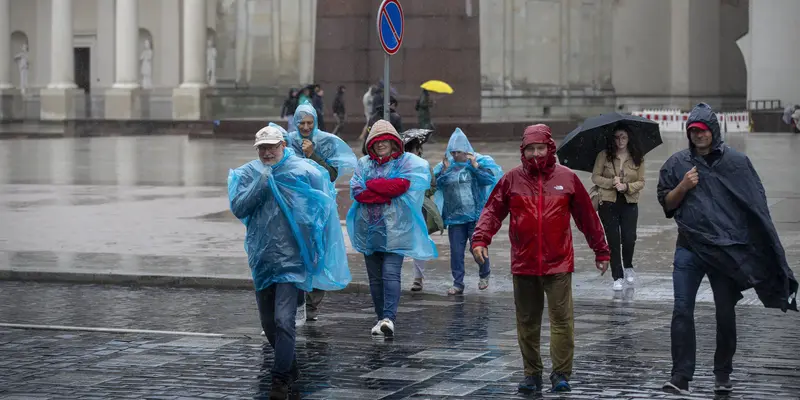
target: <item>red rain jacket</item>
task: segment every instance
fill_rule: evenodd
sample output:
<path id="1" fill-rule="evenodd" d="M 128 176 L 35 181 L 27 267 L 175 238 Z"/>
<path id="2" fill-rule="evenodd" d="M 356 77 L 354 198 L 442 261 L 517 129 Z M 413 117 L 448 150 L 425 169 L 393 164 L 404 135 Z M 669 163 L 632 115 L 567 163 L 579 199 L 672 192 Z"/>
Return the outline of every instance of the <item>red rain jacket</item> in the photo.
<path id="1" fill-rule="evenodd" d="M 533 143 L 546 143 L 548 147 L 548 156 L 528 160 L 522 155 L 522 165 L 511 170 L 501 178 L 488 199 L 473 234 L 473 247 L 488 247 L 507 215 L 511 214 L 509 233 L 511 245 L 511 270 L 513 275 L 530 275 L 541 276 L 574 271 L 574 255 L 570 219 L 570 214 L 574 218 L 578 229 L 583 232 L 598 261 L 609 261 L 610 254 L 601 223 L 592 205 L 591 199 L 579 178 L 572 170 L 556 163 L 556 148 L 549 127 L 539 124 L 526 128 L 520 150 Z"/>

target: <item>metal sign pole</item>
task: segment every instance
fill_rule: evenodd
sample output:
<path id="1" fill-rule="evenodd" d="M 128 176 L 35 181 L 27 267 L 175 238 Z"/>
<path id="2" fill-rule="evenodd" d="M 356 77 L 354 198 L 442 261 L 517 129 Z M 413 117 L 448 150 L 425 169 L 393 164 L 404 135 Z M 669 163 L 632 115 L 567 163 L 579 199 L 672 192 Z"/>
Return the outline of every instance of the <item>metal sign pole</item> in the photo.
<path id="1" fill-rule="evenodd" d="M 384 110 L 383 115 L 383 119 L 390 122 L 390 111 L 389 107 L 390 101 L 390 81 L 389 83 L 390 75 L 390 55 L 385 52 L 384 65 L 384 86 L 383 91 L 384 95 L 383 102 Z"/>

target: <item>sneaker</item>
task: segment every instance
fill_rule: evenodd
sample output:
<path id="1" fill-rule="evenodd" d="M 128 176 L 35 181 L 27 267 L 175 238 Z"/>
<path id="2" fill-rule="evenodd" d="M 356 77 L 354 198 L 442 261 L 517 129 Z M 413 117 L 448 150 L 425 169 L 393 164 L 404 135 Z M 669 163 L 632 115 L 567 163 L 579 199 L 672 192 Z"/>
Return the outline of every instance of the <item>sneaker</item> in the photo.
<path id="1" fill-rule="evenodd" d="M 613 290 L 616 291 L 622 291 L 623 289 L 623 284 L 624 280 L 622 279 L 618 279 L 614 281 L 613 286 Z"/>
<path id="2" fill-rule="evenodd" d="M 679 376 L 674 376 L 661 387 L 663 391 L 671 394 L 684 395 L 690 395 L 689 381 Z"/>
<path id="3" fill-rule="evenodd" d="M 636 274 L 633 268 L 625 268 L 624 271 L 625 280 L 629 285 L 633 285 L 635 282 Z"/>
<path id="4" fill-rule="evenodd" d="M 489 277 L 485 277 L 487 278 L 480 278 L 478 286 L 479 290 L 484 290 L 488 288 L 489 284 Z"/>
<path id="5" fill-rule="evenodd" d="M 288 398 L 289 390 L 289 383 L 277 378 L 273 378 L 269 398 L 271 400 L 284 400 Z"/>
<path id="6" fill-rule="evenodd" d="M 318 312 L 316 311 L 306 310 L 306 321 L 317 321 L 318 319 Z"/>
<path id="7" fill-rule="evenodd" d="M 540 375 L 536 376 L 525 376 L 524 380 L 518 384 L 518 390 L 522 392 L 528 392 L 541 393 L 543 389 L 542 377 Z"/>
<path id="8" fill-rule="evenodd" d="M 552 385 L 551 392 L 570 392 L 571 388 L 566 377 L 562 374 L 555 372 L 551 374 L 550 378 Z"/>
<path id="9" fill-rule="evenodd" d="M 389 337 L 393 336 L 395 330 L 393 321 L 387 318 L 384 318 L 380 323 L 380 330 L 385 336 Z"/>
<path id="10" fill-rule="evenodd" d="M 415 279 L 412 285 L 410 290 L 413 292 L 423 291 L 423 282 L 422 278 L 418 278 L 416 279 Z"/>
<path id="11" fill-rule="evenodd" d="M 383 333 L 381 330 L 381 326 L 383 321 L 378 321 L 375 326 L 371 329 L 371 335 L 383 335 Z"/>
<path id="12" fill-rule="evenodd" d="M 715 394 L 720 395 L 730 394 L 733 390 L 733 386 L 728 375 L 718 375 L 715 377 L 714 392 Z"/>

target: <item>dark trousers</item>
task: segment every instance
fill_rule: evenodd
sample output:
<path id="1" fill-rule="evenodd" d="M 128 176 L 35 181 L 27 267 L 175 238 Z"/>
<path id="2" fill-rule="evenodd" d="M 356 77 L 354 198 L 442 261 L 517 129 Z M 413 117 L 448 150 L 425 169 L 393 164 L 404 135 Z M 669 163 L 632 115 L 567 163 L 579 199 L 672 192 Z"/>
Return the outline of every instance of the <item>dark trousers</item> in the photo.
<path id="1" fill-rule="evenodd" d="M 295 348 L 296 333 L 295 328 L 295 316 L 298 304 L 298 297 L 302 292 L 292 283 L 279 283 L 273 284 L 262 290 L 256 292 L 256 298 L 261 324 L 269 343 L 274 350 L 274 359 L 272 371 L 272 376 L 286 382 L 290 381 L 292 369 L 296 367 Z"/>
<path id="2" fill-rule="evenodd" d="M 691 251 L 679 246 L 675 251 L 673 276 L 674 298 L 674 307 L 671 328 L 672 376 L 676 375 L 692 381 L 696 363 L 696 337 L 694 319 L 694 313 L 696 296 L 703 277 L 707 274 L 713 293 L 716 310 L 716 349 L 714 357 L 714 375 L 728 376 L 732 371 L 732 362 L 736 349 L 737 333 L 736 335 L 735 305 L 741 297 L 734 280 L 720 273 L 704 262 Z"/>
<path id="3" fill-rule="evenodd" d="M 624 278 L 623 264 L 625 268 L 633 268 L 632 262 L 635 244 L 637 237 L 636 232 L 638 220 L 638 204 L 634 203 L 628 203 L 623 194 L 618 194 L 616 203 L 604 202 L 600 205 L 598 212 L 605 231 L 611 254 L 611 267 L 613 279 L 615 280 Z"/>
<path id="4" fill-rule="evenodd" d="M 314 289 L 310 292 L 306 292 L 305 295 L 307 315 L 307 319 L 312 319 L 317 317 L 319 312 L 319 307 L 321 303 L 325 296 L 325 291 L 318 289 Z"/>
<path id="5" fill-rule="evenodd" d="M 554 373 L 562 374 L 566 379 L 570 378 L 573 366 L 574 340 L 573 300 L 571 286 L 572 273 L 562 273 L 553 275 L 537 276 L 513 275 L 514 298 L 516 313 L 518 341 L 523 358 L 525 376 L 541 376 L 543 369 L 543 365 L 540 352 L 540 346 L 542 319 L 546 295 L 550 324 L 550 354 Z"/>
<path id="6" fill-rule="evenodd" d="M 336 120 L 336 124 L 334 129 L 331 133 L 335 135 L 340 135 L 344 126 L 345 120 L 345 114 L 334 114 L 335 120 Z"/>

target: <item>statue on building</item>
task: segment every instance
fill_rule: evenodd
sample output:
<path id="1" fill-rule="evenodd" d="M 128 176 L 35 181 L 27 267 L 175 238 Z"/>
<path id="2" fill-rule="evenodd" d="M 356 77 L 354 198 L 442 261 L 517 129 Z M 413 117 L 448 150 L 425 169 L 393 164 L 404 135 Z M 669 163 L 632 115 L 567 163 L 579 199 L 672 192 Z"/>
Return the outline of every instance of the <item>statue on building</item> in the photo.
<path id="1" fill-rule="evenodd" d="M 144 49 L 140 55 L 140 71 L 142 79 L 141 85 L 143 89 L 148 89 L 152 88 L 152 69 L 153 49 L 152 51 L 150 40 L 146 39 L 144 42 Z"/>
<path id="2" fill-rule="evenodd" d="M 22 44 L 20 52 L 13 57 L 18 66 L 19 74 L 19 88 L 24 94 L 28 85 L 28 71 L 29 67 L 28 54 L 28 48 L 27 44 Z"/>
<path id="3" fill-rule="evenodd" d="M 208 38 L 207 42 L 206 57 L 206 69 L 207 83 L 211 86 L 216 86 L 216 67 L 217 51 L 213 44 L 213 40 Z"/>

